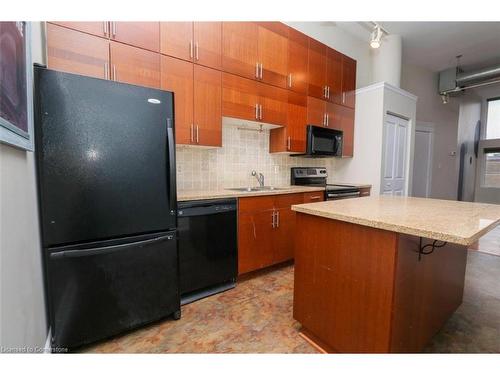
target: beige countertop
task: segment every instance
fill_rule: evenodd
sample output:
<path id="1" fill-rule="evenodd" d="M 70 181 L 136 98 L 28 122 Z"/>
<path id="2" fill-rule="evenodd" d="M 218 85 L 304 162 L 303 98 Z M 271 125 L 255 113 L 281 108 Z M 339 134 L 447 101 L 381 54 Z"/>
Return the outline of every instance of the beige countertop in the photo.
<path id="1" fill-rule="evenodd" d="M 343 221 L 386 230 L 469 246 L 489 231 L 500 224 L 500 205 L 432 199 L 409 197 L 373 196 L 360 198 L 312 203 L 291 206 L 294 211 Z"/>
<path id="2" fill-rule="evenodd" d="M 294 193 L 299 193 L 321 191 L 325 191 L 324 187 L 293 186 L 283 186 L 281 187 L 277 186 L 276 190 L 254 191 L 250 192 L 242 191 L 236 191 L 227 189 L 211 190 L 179 190 L 177 194 L 177 200 L 180 201 L 199 200 L 208 199 L 231 198 L 236 198 L 256 196 L 274 195 Z"/>

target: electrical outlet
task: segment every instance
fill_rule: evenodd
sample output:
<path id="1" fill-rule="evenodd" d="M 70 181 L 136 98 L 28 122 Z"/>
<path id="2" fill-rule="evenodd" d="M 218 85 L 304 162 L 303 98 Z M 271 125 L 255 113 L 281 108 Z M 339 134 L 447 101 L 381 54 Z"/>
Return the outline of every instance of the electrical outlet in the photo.
<path id="1" fill-rule="evenodd" d="M 182 166 L 179 164 L 177 164 L 177 173 L 182 173 Z"/>

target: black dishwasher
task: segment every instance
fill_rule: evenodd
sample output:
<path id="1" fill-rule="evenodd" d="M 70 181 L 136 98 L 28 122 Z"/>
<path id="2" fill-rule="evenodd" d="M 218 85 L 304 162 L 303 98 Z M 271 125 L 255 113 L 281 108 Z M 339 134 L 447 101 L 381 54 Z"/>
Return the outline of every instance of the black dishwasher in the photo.
<path id="1" fill-rule="evenodd" d="M 237 275 L 237 204 L 236 199 L 221 199 L 217 200 L 203 200 L 178 202 L 178 233 L 179 265 L 181 304 L 189 303 L 193 301 L 234 287 Z"/>

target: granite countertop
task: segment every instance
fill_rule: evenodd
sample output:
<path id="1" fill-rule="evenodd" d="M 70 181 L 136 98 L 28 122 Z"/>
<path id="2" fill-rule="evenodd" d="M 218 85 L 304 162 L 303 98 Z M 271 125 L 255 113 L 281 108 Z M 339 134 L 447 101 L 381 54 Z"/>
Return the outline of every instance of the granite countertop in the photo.
<path id="1" fill-rule="evenodd" d="M 236 191 L 227 189 L 209 190 L 179 190 L 177 194 L 177 201 L 201 200 L 208 199 L 231 198 L 235 198 L 256 196 L 277 195 L 282 194 L 299 193 L 321 191 L 325 191 L 324 187 L 293 186 L 283 186 L 281 187 L 277 186 L 276 190 L 254 191 L 250 192 L 244 191 Z"/>
<path id="2" fill-rule="evenodd" d="M 396 232 L 469 246 L 485 234 L 500 224 L 500 205 L 466 202 L 408 197 L 373 196 L 360 198 L 312 203 L 291 206 L 293 210 L 299 212 Z"/>

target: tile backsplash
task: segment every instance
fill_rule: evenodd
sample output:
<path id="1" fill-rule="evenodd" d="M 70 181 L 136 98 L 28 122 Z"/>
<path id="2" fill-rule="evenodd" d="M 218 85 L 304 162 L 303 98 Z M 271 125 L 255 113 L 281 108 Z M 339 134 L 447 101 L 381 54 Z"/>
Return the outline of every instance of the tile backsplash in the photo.
<path id="1" fill-rule="evenodd" d="M 269 129 L 261 132 L 239 129 L 233 126 L 223 125 L 222 148 L 202 148 L 186 146 L 177 146 L 176 153 L 177 161 L 177 186 L 179 190 L 210 190 L 233 187 L 253 186 L 258 185 L 258 181 L 251 174 L 252 169 L 265 175 L 265 185 L 281 186 L 290 184 L 290 168 L 296 166 L 304 166 L 327 167 L 330 174 L 333 169 L 334 159 L 313 159 L 297 157 L 291 157 L 286 154 L 269 154 Z"/>

